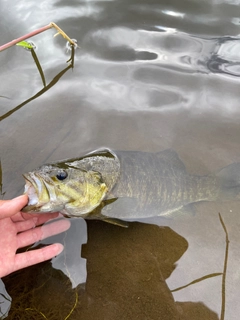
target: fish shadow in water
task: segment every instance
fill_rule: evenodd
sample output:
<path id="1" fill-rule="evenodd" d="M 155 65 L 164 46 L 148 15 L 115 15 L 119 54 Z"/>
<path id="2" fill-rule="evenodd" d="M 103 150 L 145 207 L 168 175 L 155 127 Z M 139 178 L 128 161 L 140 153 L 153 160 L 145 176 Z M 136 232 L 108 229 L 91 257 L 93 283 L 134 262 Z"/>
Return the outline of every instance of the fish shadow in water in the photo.
<path id="1" fill-rule="evenodd" d="M 176 303 L 165 281 L 175 269 L 175 264 L 181 257 L 188 247 L 188 241 L 168 227 L 161 227 L 154 225 L 144 224 L 135 222 L 130 224 L 129 228 L 117 228 L 111 225 L 98 221 L 88 221 L 88 243 L 83 246 L 82 256 L 87 259 L 87 272 L 88 274 L 85 293 L 82 302 L 80 298 L 81 310 L 81 314 L 79 319 L 94 319 L 94 314 L 98 314 L 99 319 L 167 319 L 171 320 L 180 319 L 190 320 L 199 319 L 218 320 L 218 316 L 201 303 L 184 302 Z"/>
<path id="2" fill-rule="evenodd" d="M 172 320 L 218 320 L 217 314 L 207 308 L 203 303 L 183 302 L 175 302 L 172 294 L 165 281 L 175 269 L 175 264 L 181 257 L 188 247 L 188 241 L 168 227 L 160 227 L 155 225 L 145 224 L 135 222 L 130 224 L 129 228 L 122 228 L 99 221 L 87 221 L 88 231 L 88 242 L 82 247 L 82 256 L 87 259 L 87 280 L 84 288 L 80 285 L 73 289 L 70 281 L 64 273 L 51 267 L 50 261 L 20 271 L 3 279 L 8 292 L 12 298 L 12 307 L 9 314 L 8 319 L 42 319 L 42 313 L 47 319 L 56 320 L 64 320 L 72 309 L 70 318 L 79 320 L 83 319 L 94 320 L 98 319 L 113 320 L 135 319 Z"/>

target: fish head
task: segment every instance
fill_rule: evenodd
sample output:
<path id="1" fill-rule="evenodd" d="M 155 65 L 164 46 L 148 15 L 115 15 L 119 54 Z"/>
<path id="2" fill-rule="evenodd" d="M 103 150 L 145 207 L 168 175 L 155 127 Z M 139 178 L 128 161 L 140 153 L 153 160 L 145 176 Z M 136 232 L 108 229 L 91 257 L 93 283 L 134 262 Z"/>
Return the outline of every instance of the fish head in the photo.
<path id="1" fill-rule="evenodd" d="M 55 212 L 59 211 L 68 216 L 75 216 L 84 217 L 98 206 L 100 205 L 108 190 L 106 184 L 102 181 L 102 177 L 100 173 L 95 171 L 82 169 L 78 167 L 74 167 L 74 163 L 70 165 L 66 164 L 62 167 L 57 164 L 53 165 L 46 165 L 36 170 L 23 175 L 26 183 L 24 193 L 28 195 L 29 201 L 26 207 L 24 207 L 22 211 L 27 212 Z"/>

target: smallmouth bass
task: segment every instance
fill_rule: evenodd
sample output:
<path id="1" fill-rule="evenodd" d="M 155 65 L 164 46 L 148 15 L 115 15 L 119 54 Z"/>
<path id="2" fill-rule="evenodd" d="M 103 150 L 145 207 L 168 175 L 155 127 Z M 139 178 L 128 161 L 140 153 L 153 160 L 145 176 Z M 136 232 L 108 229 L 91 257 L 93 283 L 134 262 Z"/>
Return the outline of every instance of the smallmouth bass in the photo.
<path id="1" fill-rule="evenodd" d="M 69 217 L 81 217 L 87 219 L 99 219 L 108 222 L 121 225 L 121 220 L 149 218 L 155 216 L 167 216 L 189 204 L 201 201 L 214 201 L 220 199 L 238 199 L 240 192 L 240 163 L 234 163 L 224 168 L 215 174 L 203 176 L 192 175 L 187 172 L 185 167 L 175 151 L 171 149 L 155 153 L 136 151 L 113 151 L 109 149 L 99 149 L 82 157 L 60 161 L 46 165 L 23 175 L 26 182 L 24 191 L 29 197 L 28 205 L 22 209 L 26 212 L 54 212 L 58 211 Z"/>

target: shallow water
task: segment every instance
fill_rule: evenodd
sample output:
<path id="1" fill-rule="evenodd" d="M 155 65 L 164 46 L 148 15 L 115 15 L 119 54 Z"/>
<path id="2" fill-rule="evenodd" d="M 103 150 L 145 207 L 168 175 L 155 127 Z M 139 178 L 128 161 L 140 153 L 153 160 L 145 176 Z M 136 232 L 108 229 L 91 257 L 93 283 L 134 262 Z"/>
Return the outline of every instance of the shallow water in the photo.
<path id="1" fill-rule="evenodd" d="M 132 1 L 57 1 L 22 4 L 16 1 L 11 1 L 11 6 L 4 0 L 1 5 L 1 40 L 2 44 L 54 21 L 72 38 L 77 39 L 79 47 L 76 52 L 74 69 L 66 72 L 53 87 L 1 121 L 0 130 L 1 161 L 3 172 L 3 190 L 7 199 L 23 192 L 24 181 L 21 174 L 50 161 L 73 157 L 103 146 L 118 150 L 138 150 L 155 152 L 169 148 L 176 150 L 190 173 L 203 174 L 214 172 L 231 163 L 240 161 L 239 60 L 239 32 L 238 1 L 163 1 L 137 2 Z M 80 259 L 81 245 L 86 242 L 86 226 L 83 220 L 72 220 L 72 227 L 67 233 L 43 242 L 62 241 L 66 246 L 65 253 L 49 262 L 20 271 L 3 279 L 8 293 L 13 298 L 8 319 L 138 319 L 219 319 L 222 305 L 222 276 L 211 277 L 173 293 L 169 291 L 207 275 L 222 272 L 225 254 L 225 234 L 218 216 L 220 211 L 227 228 L 230 242 L 225 296 L 226 300 L 225 319 L 239 319 L 239 262 L 238 237 L 240 223 L 238 202 L 200 203 L 194 207 L 194 214 L 187 213 L 170 220 L 153 219 L 147 224 L 134 223 L 127 229 L 92 221 L 87 223 L 88 239 Z M 1 65 L 1 116 L 36 94 L 42 87 L 42 82 L 30 53 L 19 47 L 13 47 L 0 53 Z M 66 61 L 70 55 L 65 46 L 67 42 L 60 37 L 53 38 L 54 31 L 50 30 L 32 39 L 37 47 L 36 52 L 41 63 L 48 83 L 67 66 Z M 87 279 L 85 287 L 81 283 L 85 276 L 85 263 L 87 263 Z M 10 304 L 6 298 L 2 300 L 6 310 Z"/>

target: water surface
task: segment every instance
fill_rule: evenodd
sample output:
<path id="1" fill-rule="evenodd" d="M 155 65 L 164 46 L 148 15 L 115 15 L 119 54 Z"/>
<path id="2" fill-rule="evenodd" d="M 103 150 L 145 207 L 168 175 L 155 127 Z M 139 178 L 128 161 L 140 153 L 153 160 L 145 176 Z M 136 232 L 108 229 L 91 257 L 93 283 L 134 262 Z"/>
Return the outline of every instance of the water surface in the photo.
<path id="1" fill-rule="evenodd" d="M 24 181 L 21 174 L 50 161 L 73 157 L 104 146 L 117 150 L 137 150 L 155 152 L 169 148 L 175 149 L 191 174 L 209 174 L 231 163 L 240 161 L 239 60 L 239 32 L 238 1 L 151 1 L 132 1 L 58 1 L 22 4 L 16 1 L 11 1 L 11 9 L 7 1 L 2 1 L 1 22 L 1 44 L 54 21 L 72 38 L 77 39 L 80 48 L 76 50 L 74 69 L 66 72 L 52 88 L 2 121 L 0 127 L 0 141 L 4 198 L 10 198 L 23 192 Z M 240 222 L 238 202 L 198 203 L 193 211 L 169 220 L 153 219 L 147 224 L 134 223 L 127 229 L 92 221 L 87 223 L 88 231 L 88 242 L 84 222 L 73 220 L 71 229 L 65 234 L 44 242 L 62 241 L 66 246 L 65 252 L 54 260 L 15 273 L 3 279 L 6 289 L 12 300 L 8 319 L 97 319 L 130 319 L 220 319 L 222 300 L 222 276 L 210 278 L 175 292 L 169 291 L 210 274 L 222 272 L 225 253 L 225 235 L 218 216 L 220 211 L 228 231 L 230 242 L 226 283 L 226 302 L 225 319 L 238 319 L 239 275 L 239 259 L 238 240 Z M 34 95 L 42 89 L 41 79 L 30 53 L 17 46 L 0 53 L 1 65 L 1 116 Z M 33 38 L 37 48 L 36 52 L 41 63 L 48 83 L 67 66 L 66 61 L 69 57 L 65 40 L 60 37 L 53 38 L 54 31 L 50 30 Z M 85 277 L 85 262 L 87 267 L 87 278 L 85 286 L 80 283 Z M 4 299 L 5 309 L 10 302 Z M 7 296 L 3 288 L 2 293 Z"/>

